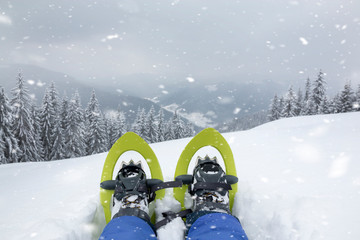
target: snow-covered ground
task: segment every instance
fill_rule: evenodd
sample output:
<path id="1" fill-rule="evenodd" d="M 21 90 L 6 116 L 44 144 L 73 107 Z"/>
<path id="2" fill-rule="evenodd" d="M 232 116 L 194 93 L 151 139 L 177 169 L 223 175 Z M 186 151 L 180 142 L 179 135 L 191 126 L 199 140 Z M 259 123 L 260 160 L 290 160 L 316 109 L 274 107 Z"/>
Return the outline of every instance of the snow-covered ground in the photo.
<path id="1" fill-rule="evenodd" d="M 351 240 L 360 239 L 360 157 L 359 153 L 360 127 L 360 113 L 348 113 L 344 114 L 300 117 L 272 122 L 251 130 L 224 134 L 233 150 L 236 161 L 238 176 L 240 181 L 233 212 L 239 217 L 250 239 L 255 240 L 273 239 L 280 240 L 334 239 Z M 99 184 L 102 166 L 106 153 L 92 156 L 61 161 L 4 165 L 0 166 L 0 239 L 97 239 L 104 226 L 104 217 L 99 201 Z M 166 180 L 172 180 L 177 160 L 190 138 L 151 145 L 158 157 Z M 172 228 L 181 226 L 181 220 L 163 230 L 159 236 L 160 239 L 173 239 L 179 237 L 172 232 Z M 159 205 L 175 206 L 171 196 L 167 196 Z M 203 155 L 208 151 L 215 152 L 208 148 L 198 153 Z"/>

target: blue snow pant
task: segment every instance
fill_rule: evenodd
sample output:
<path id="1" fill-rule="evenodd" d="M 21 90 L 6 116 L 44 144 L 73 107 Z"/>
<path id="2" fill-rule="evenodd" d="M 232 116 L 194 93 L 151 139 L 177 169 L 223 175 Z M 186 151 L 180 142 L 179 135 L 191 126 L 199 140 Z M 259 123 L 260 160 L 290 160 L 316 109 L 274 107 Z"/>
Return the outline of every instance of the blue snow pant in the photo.
<path id="1" fill-rule="evenodd" d="M 187 239 L 190 240 L 207 240 L 211 239 L 222 240 L 248 240 L 248 239 L 238 219 L 231 215 L 223 213 L 209 213 L 198 218 L 191 226 L 188 232 Z M 148 240 L 157 240 L 156 235 L 154 231 L 146 221 L 134 216 L 121 216 L 110 221 L 103 231 L 99 239 L 100 240 Z"/>

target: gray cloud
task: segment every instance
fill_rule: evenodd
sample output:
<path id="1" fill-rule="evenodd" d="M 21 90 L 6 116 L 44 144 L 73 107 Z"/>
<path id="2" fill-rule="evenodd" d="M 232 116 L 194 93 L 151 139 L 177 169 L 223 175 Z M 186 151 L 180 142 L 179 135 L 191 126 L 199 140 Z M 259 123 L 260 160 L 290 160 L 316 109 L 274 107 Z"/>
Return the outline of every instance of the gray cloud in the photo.
<path id="1" fill-rule="evenodd" d="M 112 82 L 112 78 L 134 74 L 148 74 L 156 77 L 185 78 L 190 75 L 196 79 L 235 79 L 247 81 L 271 80 L 283 82 L 298 81 L 314 76 L 320 67 L 326 72 L 329 84 L 342 85 L 344 80 L 350 80 L 354 83 L 359 83 L 360 68 L 358 64 L 360 53 L 359 41 L 360 37 L 360 3 L 356 1 L 269 1 L 265 0 L 257 1 L 174 0 L 144 1 L 136 0 L 114 1 L 69 1 L 49 1 L 34 0 L 0 2 L 0 64 L 17 63 L 31 64 L 70 74 L 82 81 L 100 80 Z"/>

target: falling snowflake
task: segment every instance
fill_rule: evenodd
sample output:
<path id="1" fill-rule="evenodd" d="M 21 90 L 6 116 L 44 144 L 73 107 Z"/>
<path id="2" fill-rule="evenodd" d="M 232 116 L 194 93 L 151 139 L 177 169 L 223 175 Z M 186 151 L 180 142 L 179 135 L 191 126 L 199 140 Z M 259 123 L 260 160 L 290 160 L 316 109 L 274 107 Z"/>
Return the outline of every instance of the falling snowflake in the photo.
<path id="1" fill-rule="evenodd" d="M 188 77 L 186 78 L 189 83 L 192 83 L 196 80 L 195 79 L 191 77 Z"/>
<path id="2" fill-rule="evenodd" d="M 233 112 L 233 114 L 238 114 L 241 110 L 241 108 L 235 108 Z"/>
<path id="3" fill-rule="evenodd" d="M 300 37 L 299 39 L 303 45 L 308 45 L 308 41 L 303 37 Z"/>

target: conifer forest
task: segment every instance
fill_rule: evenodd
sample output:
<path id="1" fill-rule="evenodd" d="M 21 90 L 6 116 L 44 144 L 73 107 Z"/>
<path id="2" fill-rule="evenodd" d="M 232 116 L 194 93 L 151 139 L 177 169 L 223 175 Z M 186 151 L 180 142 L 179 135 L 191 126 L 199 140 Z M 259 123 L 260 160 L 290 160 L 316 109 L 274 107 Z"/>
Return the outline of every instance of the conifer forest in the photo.
<path id="1" fill-rule="evenodd" d="M 184 121 L 175 111 L 170 119 L 165 119 L 163 109 L 156 113 L 153 106 L 148 110 L 138 108 L 135 122 L 131 123 L 126 119 L 125 113 L 119 108 L 117 112 L 108 116 L 102 112 L 95 91 L 91 92 L 91 97 L 86 108 L 82 108 L 79 94 L 76 90 L 71 97 L 60 97 L 53 82 L 45 91 L 41 105 L 37 106 L 34 102 L 24 80 L 22 73 L 19 73 L 16 79 L 16 85 L 11 91 L 11 96 L 7 97 L 4 89 L 0 87 L 0 164 L 23 162 L 47 161 L 79 157 L 108 151 L 118 138 L 128 131 L 133 131 L 150 143 L 158 142 L 193 136 L 195 132 L 192 124 Z"/>

